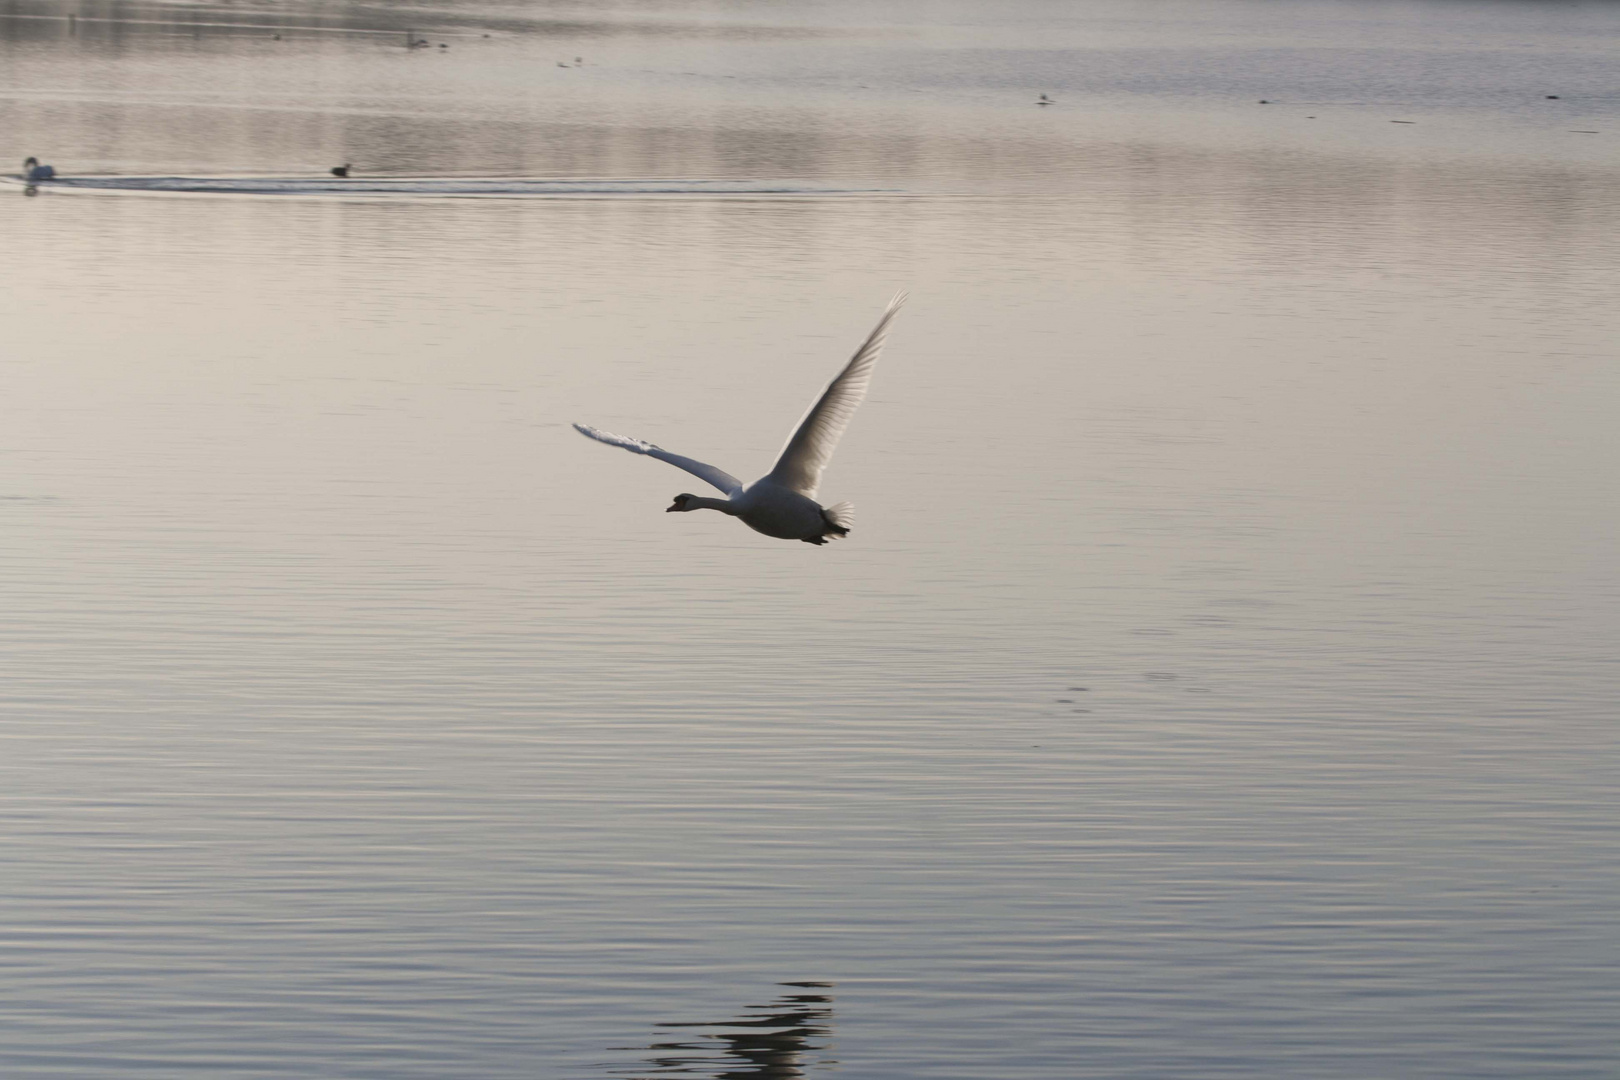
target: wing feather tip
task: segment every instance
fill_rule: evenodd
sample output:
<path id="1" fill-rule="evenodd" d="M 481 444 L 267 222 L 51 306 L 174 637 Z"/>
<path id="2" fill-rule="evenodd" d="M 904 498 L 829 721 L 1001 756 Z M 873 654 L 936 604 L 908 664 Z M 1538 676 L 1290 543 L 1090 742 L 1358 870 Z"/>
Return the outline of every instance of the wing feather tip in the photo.
<path id="1" fill-rule="evenodd" d="M 650 451 L 658 449 L 655 445 L 639 439 L 622 436 L 588 425 L 574 422 L 572 426 L 583 435 L 599 442 L 625 449 L 638 454 L 646 454 Z"/>

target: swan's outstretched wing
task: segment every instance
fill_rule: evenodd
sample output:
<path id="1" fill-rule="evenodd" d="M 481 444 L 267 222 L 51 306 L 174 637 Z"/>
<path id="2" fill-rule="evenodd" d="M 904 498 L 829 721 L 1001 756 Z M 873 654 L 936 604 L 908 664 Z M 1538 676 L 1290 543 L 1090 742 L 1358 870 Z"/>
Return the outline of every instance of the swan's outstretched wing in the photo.
<path id="1" fill-rule="evenodd" d="M 644 441 L 620 436 L 575 422 L 574 428 L 591 439 L 664 461 L 697 476 L 729 496 L 735 496 L 743 487 L 741 482 L 721 469 L 668 451 Z"/>
<path id="2" fill-rule="evenodd" d="M 886 339 L 890 322 L 907 297 L 901 292 L 891 302 L 874 329 L 846 366 L 804 416 L 785 446 L 768 479 L 813 499 L 816 495 L 822 473 L 856 409 L 866 395 L 874 367 Z"/>

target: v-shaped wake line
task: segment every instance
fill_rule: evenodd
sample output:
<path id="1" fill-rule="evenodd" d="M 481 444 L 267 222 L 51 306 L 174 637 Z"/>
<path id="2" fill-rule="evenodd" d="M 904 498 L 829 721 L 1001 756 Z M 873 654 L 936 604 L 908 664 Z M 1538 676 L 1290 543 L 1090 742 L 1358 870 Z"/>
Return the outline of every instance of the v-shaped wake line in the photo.
<path id="1" fill-rule="evenodd" d="M 295 177 L 68 176 L 35 184 L 41 190 L 298 196 L 381 196 L 491 198 L 698 196 L 765 196 L 816 197 L 882 193 L 881 189 L 845 189 L 816 187 L 785 180 L 730 180 L 671 178 L 451 178 L 401 177 L 373 178 Z M 22 177 L 6 177 L 11 184 L 26 183 Z"/>

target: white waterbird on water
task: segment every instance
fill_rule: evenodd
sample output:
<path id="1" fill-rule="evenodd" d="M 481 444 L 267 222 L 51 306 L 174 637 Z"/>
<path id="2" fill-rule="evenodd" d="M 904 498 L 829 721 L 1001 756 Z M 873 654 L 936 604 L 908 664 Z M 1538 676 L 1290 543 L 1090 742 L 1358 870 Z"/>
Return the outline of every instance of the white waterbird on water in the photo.
<path id="1" fill-rule="evenodd" d="M 645 441 L 615 435 L 577 422 L 574 428 L 593 439 L 670 463 L 706 481 L 727 496 L 724 500 L 679 493 L 665 512 L 685 512 L 710 508 L 738 518 L 752 529 L 769 536 L 820 545 L 849 533 L 853 520 L 853 505 L 846 501 L 825 508 L 816 501 L 821 476 L 853 414 L 866 395 L 891 322 L 906 297 L 903 292 L 893 299 L 872 332 L 809 410 L 793 432 L 770 473 L 748 486 L 717 467 L 669 452 Z"/>

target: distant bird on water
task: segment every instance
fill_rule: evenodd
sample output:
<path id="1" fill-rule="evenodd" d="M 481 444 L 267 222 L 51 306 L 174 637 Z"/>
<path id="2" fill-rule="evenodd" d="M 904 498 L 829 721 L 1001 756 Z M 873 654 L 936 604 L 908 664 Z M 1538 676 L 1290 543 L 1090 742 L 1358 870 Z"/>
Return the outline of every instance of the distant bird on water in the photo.
<path id="1" fill-rule="evenodd" d="M 1040 106 L 1046 106 L 1056 103 L 1053 99 L 1049 98 L 1047 94 L 1042 93 L 1035 103 Z"/>
<path id="2" fill-rule="evenodd" d="M 56 172 L 53 166 L 40 164 L 37 158 L 30 156 L 23 162 L 22 173 L 23 179 L 29 183 L 33 183 L 55 179 Z"/>
<path id="3" fill-rule="evenodd" d="M 728 496 L 725 500 L 678 494 L 665 512 L 686 512 L 709 508 L 738 518 L 749 527 L 768 536 L 820 545 L 848 534 L 853 523 L 853 505 L 845 501 L 825 508 L 816 501 L 821 475 L 857 407 L 865 397 L 891 321 L 906 298 L 904 292 L 894 298 L 869 336 L 802 419 L 769 474 L 747 486 L 721 469 L 671 452 L 641 440 L 625 438 L 577 422 L 574 427 L 587 437 L 669 463 L 704 480 Z"/>
<path id="4" fill-rule="evenodd" d="M 333 167 L 330 171 L 334 177 L 347 178 L 352 164 L 347 163 L 337 167 Z"/>

